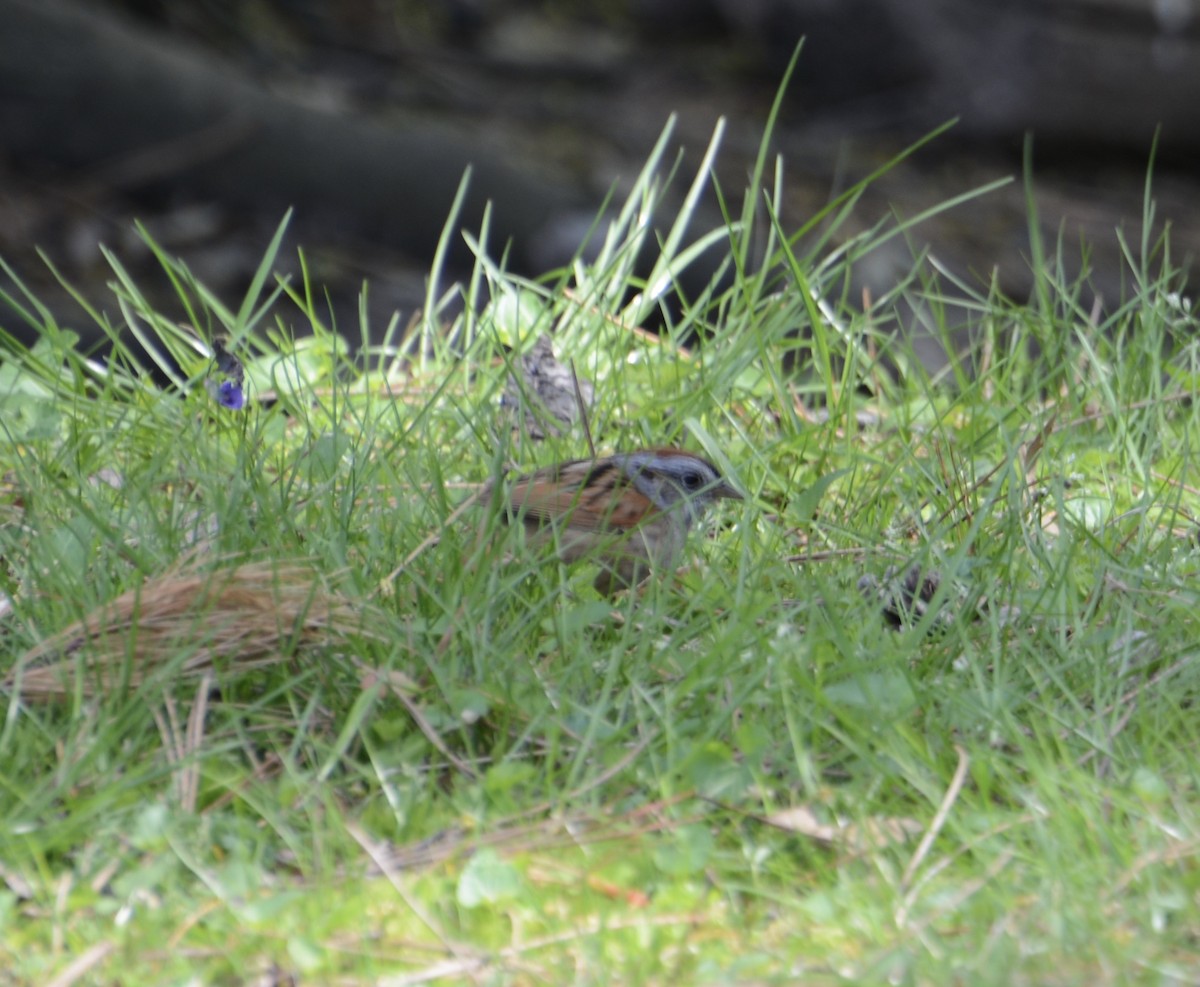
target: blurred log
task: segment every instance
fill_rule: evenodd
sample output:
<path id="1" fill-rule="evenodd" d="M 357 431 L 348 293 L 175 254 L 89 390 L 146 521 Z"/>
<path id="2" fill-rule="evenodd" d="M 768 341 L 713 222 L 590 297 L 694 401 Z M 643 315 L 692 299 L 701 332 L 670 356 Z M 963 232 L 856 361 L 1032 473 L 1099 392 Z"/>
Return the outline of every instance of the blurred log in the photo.
<path id="1" fill-rule="evenodd" d="M 1177 155 L 1200 149 L 1200 20 L 1193 4 L 1128 0 L 1028 0 L 999 4 L 991 0 L 885 0 L 920 50 L 931 75 L 923 112 L 926 122 L 961 114 L 961 133 L 981 138 L 1009 138 L 1033 130 L 1041 147 L 1049 143 L 1120 147 L 1144 156 L 1157 126 L 1161 124 L 1164 148 Z"/>
<path id="2" fill-rule="evenodd" d="M 486 201 L 492 200 L 492 249 L 514 239 L 513 265 L 524 267 L 546 226 L 576 201 L 571 190 L 507 164 L 481 142 L 422 121 L 394 125 L 310 108 L 267 91 L 231 66 L 126 23 L 112 14 L 61 0 L 0 0 L 0 131 L 4 155 L 23 170 L 38 170 L 46 180 L 102 184 L 143 193 L 181 185 L 200 195 L 279 215 L 289 206 L 296 206 L 298 232 L 315 223 L 384 244 L 428 262 L 447 217 L 458 184 L 468 164 L 472 169 L 471 187 L 459 225 L 477 231 Z M 458 262 L 470 261 L 460 236 L 452 241 Z"/>
<path id="3" fill-rule="evenodd" d="M 844 127 L 867 121 L 872 129 L 921 133 L 952 117 L 962 118 L 955 135 L 1006 142 L 1034 130 L 1040 145 L 1118 146 L 1144 158 L 1157 124 L 1163 125 L 1163 149 L 1180 157 L 1200 147 L 1200 10 L 1194 0 L 850 0 L 707 0 L 734 32 L 757 43 L 765 72 L 775 78 L 783 70 L 802 35 L 806 39 L 796 76 L 809 115 L 823 114 Z M 697 0 L 633 0 L 636 10 L 651 11 L 658 21 L 683 18 Z"/>

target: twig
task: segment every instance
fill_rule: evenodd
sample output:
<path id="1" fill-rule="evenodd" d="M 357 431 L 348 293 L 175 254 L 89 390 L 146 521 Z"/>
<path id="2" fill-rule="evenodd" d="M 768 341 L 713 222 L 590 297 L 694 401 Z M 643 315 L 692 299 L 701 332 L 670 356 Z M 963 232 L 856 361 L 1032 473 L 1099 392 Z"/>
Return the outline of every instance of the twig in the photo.
<path id="1" fill-rule="evenodd" d="M 954 861 L 971 852 L 987 841 L 1011 829 L 1036 821 L 1040 817 L 1033 813 L 1027 813 L 1015 819 L 1000 824 L 960 844 L 957 849 L 934 864 L 909 888 L 897 913 L 897 924 L 903 926 L 908 912 L 919 893 L 929 882 L 951 865 Z"/>
<path id="2" fill-rule="evenodd" d="M 1175 393 L 1158 396 L 1124 404 L 1120 410 L 1125 411 L 1139 410 L 1160 403 L 1183 401 L 1191 399 L 1193 395 L 1189 392 L 1180 391 Z M 1063 430 L 1100 420 L 1111 418 L 1111 413 L 1109 409 L 1105 408 L 1097 411 L 1088 413 L 1064 423 L 1062 427 Z"/>
<path id="3" fill-rule="evenodd" d="M 213 686 L 214 679 L 211 671 L 206 671 L 199 682 L 195 699 L 188 717 L 184 747 L 188 762 L 179 775 L 179 794 L 181 807 L 185 812 L 195 813 L 198 799 L 200 768 L 198 753 L 202 745 L 204 734 L 204 728 L 208 707 L 208 698 Z"/>
<path id="4" fill-rule="evenodd" d="M 703 921 L 703 917 L 696 914 L 651 916 L 638 914 L 630 918 L 595 917 L 569 930 L 526 941 L 516 946 L 502 947 L 496 954 L 496 959 L 511 963 L 530 953 L 599 935 L 604 932 L 628 929 L 642 930 L 649 928 L 695 925 Z M 442 961 L 405 976 L 388 980 L 397 987 L 421 984 L 457 975 L 475 972 L 488 961 L 482 957 L 468 958 L 456 961 Z"/>
<path id="5" fill-rule="evenodd" d="M 1113 712 L 1118 707 L 1131 702 L 1147 689 L 1176 674 L 1194 661 L 1194 653 L 1189 653 L 1177 661 L 1156 673 L 1124 694 L 1120 698 L 1103 709 L 1101 715 L 1107 715 Z"/>
<path id="6" fill-rule="evenodd" d="M 955 744 L 959 759 L 954 775 L 943 799 L 927 831 L 905 871 L 901 880 L 901 889 L 907 889 L 917 870 L 921 865 L 945 822 L 951 809 L 962 789 L 970 761 L 969 756 L 963 747 Z"/>
<path id="7" fill-rule="evenodd" d="M 841 558 L 864 558 L 875 549 L 868 547 L 856 547 L 854 548 L 832 549 L 797 554 L 785 557 L 785 561 L 798 563 L 805 562 L 818 562 L 835 560 Z"/>
<path id="8" fill-rule="evenodd" d="M 676 355 L 685 360 L 691 360 L 695 359 L 691 351 L 685 347 L 677 344 L 671 344 L 662 337 L 646 329 L 628 324 L 608 313 L 600 311 L 597 307 L 583 300 L 572 289 L 564 289 L 562 293 L 564 297 L 582 308 L 599 315 L 607 322 L 648 342 L 656 344 L 665 348 L 670 345 Z"/>
<path id="9" fill-rule="evenodd" d="M 573 358 L 570 362 L 571 375 L 576 402 L 590 455 L 594 460 L 597 455 L 589 420 L 588 413 L 581 391 Z"/>
<path id="10" fill-rule="evenodd" d="M 445 757 L 462 773 L 473 780 L 478 778 L 478 773 L 467 763 L 455 755 L 441 739 L 436 731 L 425 717 L 417 704 L 401 690 L 393 689 L 394 694 L 405 707 L 411 717 L 421 731 L 440 753 Z"/>
<path id="11" fill-rule="evenodd" d="M 400 565 L 381 581 L 375 592 L 385 595 L 390 595 L 392 584 L 397 577 L 428 549 L 438 544 L 443 533 L 463 515 L 466 511 L 477 503 L 486 495 L 490 495 L 493 484 L 487 483 L 464 501 L 442 522 L 441 526 L 420 543 L 403 561 Z"/>
<path id="12" fill-rule="evenodd" d="M 111 941 L 103 941 L 93 945 L 73 960 L 48 982 L 47 980 L 45 987 L 71 987 L 111 954 L 116 949 L 116 944 Z"/>
<path id="13" fill-rule="evenodd" d="M 416 688 L 416 684 L 406 676 L 391 670 L 384 672 L 372 667 L 362 660 L 356 658 L 352 661 L 363 677 L 360 681 L 365 689 L 377 684 L 384 690 L 390 690 L 406 708 L 410 716 L 424 735 L 444 757 L 448 760 L 461 772 L 471 779 L 476 779 L 479 775 L 472 767 L 450 751 L 436 731 L 424 715 L 419 705 L 407 695 L 406 687 Z M 402 681 L 397 682 L 393 676 L 402 675 Z"/>
<path id="14" fill-rule="evenodd" d="M 940 917 L 953 913 L 982 888 L 991 882 L 1011 861 L 1015 855 L 1013 848 L 1005 848 L 998 857 L 985 871 L 983 875 L 965 885 L 947 901 L 943 902 L 933 915 L 918 923 L 912 930 L 919 935 L 930 923 Z M 909 902 L 906 903 L 897 924 L 902 924 Z"/>
<path id="15" fill-rule="evenodd" d="M 486 960 L 448 937 L 436 921 L 406 889 L 399 873 L 390 863 L 385 852 L 354 822 L 347 819 L 345 823 L 346 830 L 371 859 L 415 916 L 438 938 L 449 953 L 453 955 L 460 964 L 465 964 L 464 973 L 473 974 Z"/>
<path id="16" fill-rule="evenodd" d="M 1124 874 L 1120 876 L 1108 892 L 1108 899 L 1112 900 L 1123 894 L 1130 884 L 1147 868 L 1155 864 L 1167 864 L 1200 853 L 1200 840 L 1191 840 L 1151 851 L 1139 856 Z"/>

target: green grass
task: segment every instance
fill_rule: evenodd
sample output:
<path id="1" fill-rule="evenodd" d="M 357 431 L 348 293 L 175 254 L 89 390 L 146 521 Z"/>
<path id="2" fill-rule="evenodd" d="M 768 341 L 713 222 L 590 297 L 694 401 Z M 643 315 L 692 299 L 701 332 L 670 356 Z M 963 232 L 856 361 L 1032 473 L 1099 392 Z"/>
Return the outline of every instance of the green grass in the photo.
<path id="1" fill-rule="evenodd" d="M 462 316 L 442 318 L 455 290 L 433 268 L 427 310 L 417 325 L 340 334 L 327 324 L 316 288 L 274 281 L 275 238 L 241 307 L 229 310 L 161 251 L 179 311 L 156 313 L 113 255 L 111 296 L 79 301 L 119 349 L 108 368 L 88 359 L 11 273 L 0 326 L 25 320 L 41 333 L 31 351 L 6 336 L 0 375 L 0 568 L 5 716 L 0 736 L 0 967 L 14 984 L 263 983 L 282 970 L 307 983 L 1193 983 L 1200 979 L 1200 743 L 1197 593 L 1197 323 L 1148 194 L 1143 236 L 1127 246 L 1129 295 L 1093 313 L 1082 282 L 1063 282 L 1056 248 L 1033 241 L 1034 294 L 1026 303 L 946 279 L 925 263 L 864 315 L 848 290 L 853 262 L 912 223 L 886 223 L 853 238 L 840 232 L 861 185 L 797 232 L 774 221 L 780 193 L 727 202 L 729 227 L 719 232 L 733 285 L 691 299 L 654 340 L 634 333 L 696 251 L 684 225 L 667 232 L 649 278 L 632 268 L 666 175 L 666 134 L 595 259 L 536 284 L 513 276 L 481 247 Z M 582 431 L 533 444 L 499 406 L 511 355 L 554 325 L 556 352 L 597 385 L 589 426 L 601 451 L 677 442 L 712 457 L 749 496 L 720 510 L 690 548 L 686 571 L 610 603 L 593 593 L 590 570 L 519 552 L 486 500 L 454 515 L 471 491 L 510 464 L 524 470 L 588 452 Z M 170 580 L 255 564 L 268 600 L 300 578 L 301 607 L 240 614 L 275 643 L 254 653 L 218 642 L 232 616 L 185 597 L 167 632 L 147 618 L 107 640 L 96 630 L 122 593 L 144 617 Z M 936 379 L 925 374 L 896 327 L 901 304 L 920 304 L 944 334 L 969 341 Z M 927 611 L 890 630 L 878 594 L 857 587 L 868 574 L 887 592 L 914 565 L 941 578 Z M 245 364 L 247 408 L 222 408 L 206 384 L 218 335 Z M 123 342 L 131 332 L 158 348 L 166 390 Z M 20 683 L 55 659 L 56 698 L 27 696 Z"/>

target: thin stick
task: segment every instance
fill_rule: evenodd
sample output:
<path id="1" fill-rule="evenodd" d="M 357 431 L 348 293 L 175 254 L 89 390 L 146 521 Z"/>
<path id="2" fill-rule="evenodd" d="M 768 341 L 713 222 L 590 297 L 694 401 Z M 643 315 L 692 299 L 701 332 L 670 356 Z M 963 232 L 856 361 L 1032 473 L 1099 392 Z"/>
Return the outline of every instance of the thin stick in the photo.
<path id="1" fill-rule="evenodd" d="M 473 780 L 478 778 L 478 773 L 468 764 L 454 754 L 442 740 L 437 732 L 426 718 L 417 703 L 410 698 L 404 691 L 393 687 L 392 690 L 397 699 L 404 705 L 410 716 L 424 735 L 444 757 L 448 759 L 462 774 Z"/>
<path id="2" fill-rule="evenodd" d="M 950 785 L 927 831 L 905 871 L 901 881 L 901 887 L 907 888 L 924 859 L 944 824 L 963 786 L 970 759 L 964 748 L 956 744 L 955 748 L 959 757 L 958 764 Z"/>
<path id="3" fill-rule="evenodd" d="M 588 412 L 582 395 L 573 358 L 570 365 L 572 380 L 576 402 L 591 458 L 596 460 L 597 456 L 589 421 Z"/>
<path id="4" fill-rule="evenodd" d="M 47 987 L 71 987 L 89 973 L 95 967 L 106 959 L 117 947 L 115 942 L 106 940 L 95 944 L 71 961 L 51 980 L 46 982 Z"/>
<path id="5" fill-rule="evenodd" d="M 450 938 L 435 919 L 407 889 L 398 871 L 392 866 L 383 847 L 369 836 L 356 822 L 348 819 L 343 822 L 346 830 L 365 852 L 418 920 L 427 927 L 457 961 L 466 963 L 471 968 L 463 971 L 470 974 L 481 958 L 471 950 Z"/>
<path id="6" fill-rule="evenodd" d="M 459 758 L 448 748 L 416 702 L 409 697 L 408 688 L 418 688 L 406 675 L 391 669 L 383 670 L 372 667 L 360 659 L 354 658 L 353 663 L 362 675 L 360 681 L 364 689 L 377 685 L 385 692 L 390 690 L 405 707 L 413 720 L 421 731 L 437 750 L 461 772 L 471 779 L 476 779 L 479 775 L 468 763 Z M 396 676 L 400 676 L 401 681 L 397 681 Z"/>
<path id="7" fill-rule="evenodd" d="M 381 581 L 375 592 L 387 595 L 395 578 L 426 551 L 439 543 L 442 533 L 461 517 L 467 510 L 481 500 L 483 496 L 491 493 L 492 485 L 487 483 L 457 507 L 443 522 L 441 526 L 417 546 L 403 561 L 400 565 Z"/>
<path id="8" fill-rule="evenodd" d="M 967 900 L 992 881 L 1011 861 L 1015 854 L 1013 848 L 1006 848 L 986 870 L 984 874 L 958 890 L 948 901 L 944 901 L 927 918 L 910 928 L 919 935 L 929 925 L 947 915 L 955 913 Z M 897 926 L 905 927 L 908 913 L 903 909 L 897 920 Z"/>
<path id="9" fill-rule="evenodd" d="M 214 684 L 214 679 L 211 671 L 206 671 L 201 678 L 187 722 L 184 750 L 187 758 L 186 766 L 182 769 L 179 777 L 180 799 L 181 806 L 187 813 L 195 813 L 198 802 L 198 795 L 200 775 L 200 764 L 198 753 L 202 745 L 208 706 L 208 700 Z"/>
<path id="10" fill-rule="evenodd" d="M 654 333 L 641 327 L 629 325 L 613 315 L 602 311 L 594 305 L 587 302 L 571 289 L 564 289 L 563 296 L 581 308 L 598 315 L 605 321 L 640 338 L 646 342 L 666 348 L 670 346 L 676 355 L 686 360 L 691 360 L 695 359 L 690 350 L 681 345 L 673 344 Z"/>

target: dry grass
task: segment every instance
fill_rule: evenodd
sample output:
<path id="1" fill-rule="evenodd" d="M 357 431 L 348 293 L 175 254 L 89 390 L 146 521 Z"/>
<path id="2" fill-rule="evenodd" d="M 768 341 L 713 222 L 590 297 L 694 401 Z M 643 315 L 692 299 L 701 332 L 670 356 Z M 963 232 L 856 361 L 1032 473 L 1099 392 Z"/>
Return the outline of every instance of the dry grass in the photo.
<path id="1" fill-rule="evenodd" d="M 136 688 L 154 676 L 195 677 L 214 670 L 221 676 L 282 662 L 302 651 L 345 642 L 354 635 L 379 636 L 370 619 L 375 610 L 327 589 L 319 573 L 303 563 L 254 563 L 204 570 L 193 564 L 147 580 L 24 653 L 4 680 L 4 686 L 29 699 L 53 700 L 77 694 L 89 698 L 126 688 Z"/>

